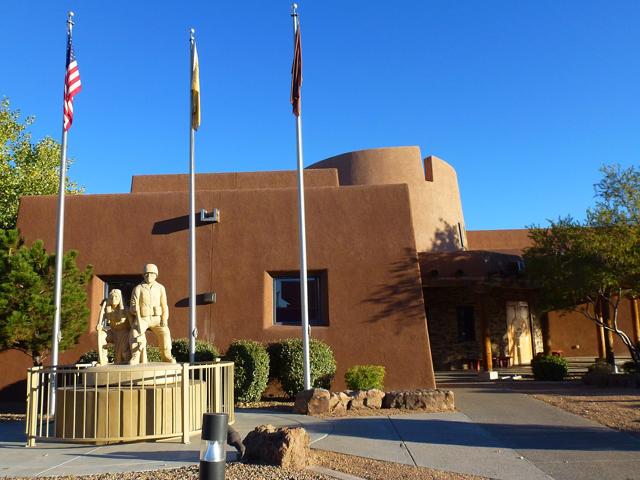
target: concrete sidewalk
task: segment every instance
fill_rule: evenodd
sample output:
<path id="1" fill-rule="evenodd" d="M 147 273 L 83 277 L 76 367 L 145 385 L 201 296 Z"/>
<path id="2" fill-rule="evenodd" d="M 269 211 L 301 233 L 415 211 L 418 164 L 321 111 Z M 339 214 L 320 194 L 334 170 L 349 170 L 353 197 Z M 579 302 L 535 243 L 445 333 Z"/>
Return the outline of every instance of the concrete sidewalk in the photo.
<path id="1" fill-rule="evenodd" d="M 165 468 L 175 468 L 196 464 L 199 460 L 200 436 L 196 435 L 191 438 L 191 443 L 186 445 L 175 439 L 152 442 L 131 443 L 99 446 L 49 442 L 41 442 L 34 448 L 25 448 L 24 424 L 20 422 L 1 422 L 0 427 L 0 476 L 29 476 L 84 475 L 111 472 L 144 471 Z M 284 414 L 255 410 L 237 411 L 235 427 L 243 437 L 258 425 L 269 423 L 276 426 L 302 426 L 306 428 L 314 442 L 326 437 L 332 428 L 331 423 L 320 421 L 312 417 L 300 415 Z M 227 461 L 236 461 L 237 455 L 233 448 L 227 446 Z"/>
<path id="2" fill-rule="evenodd" d="M 544 479 L 571 480 L 575 479 L 614 480 L 640 479 L 640 439 L 610 429 L 558 409 L 525 395 L 509 391 L 503 385 L 475 383 L 470 385 L 451 385 L 459 412 L 447 414 L 420 414 L 353 418 L 323 419 L 270 411 L 244 410 L 237 412 L 235 428 L 244 436 L 257 425 L 268 423 L 278 426 L 303 426 L 311 434 L 312 448 L 499 479 Z M 195 436 L 189 446 L 170 441 L 102 446 L 77 446 L 66 444 L 41 443 L 39 447 L 30 449 L 24 447 L 23 425 L 16 423 L 0 423 L 0 475 L 11 476 L 57 475 L 149 470 L 194 464 L 198 461 L 199 437 Z M 235 454 L 228 452 L 228 460 L 235 459 Z"/>
<path id="3" fill-rule="evenodd" d="M 478 383 L 464 386 L 449 385 L 454 391 L 456 398 L 456 407 L 480 428 L 494 439 L 496 448 L 507 446 L 515 450 L 531 463 L 556 480 L 617 480 L 640 479 L 640 438 L 608 428 L 600 424 L 567 412 L 526 395 L 509 390 L 504 384 Z"/>

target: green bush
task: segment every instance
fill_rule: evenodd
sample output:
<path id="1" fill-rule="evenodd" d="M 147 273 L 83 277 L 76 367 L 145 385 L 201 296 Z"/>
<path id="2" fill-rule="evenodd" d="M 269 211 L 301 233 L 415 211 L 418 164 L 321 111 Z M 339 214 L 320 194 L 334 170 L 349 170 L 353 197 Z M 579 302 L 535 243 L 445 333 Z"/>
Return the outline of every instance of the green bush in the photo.
<path id="1" fill-rule="evenodd" d="M 603 387 L 608 385 L 609 381 L 609 376 L 614 372 L 614 368 L 604 360 L 600 360 L 588 367 L 588 372 L 582 377 L 583 383 L 590 385 L 594 385 Z"/>
<path id="2" fill-rule="evenodd" d="M 86 352 L 77 360 L 76 364 L 89 364 L 94 362 L 98 362 L 99 358 L 97 350 L 91 350 Z M 114 360 L 115 356 L 114 346 L 111 344 L 107 344 L 107 350 L 108 360 L 111 364 Z"/>
<path id="3" fill-rule="evenodd" d="M 285 339 L 269 345 L 268 349 L 272 366 L 270 377 L 280 380 L 284 392 L 292 398 L 299 392 L 304 389 L 303 368 L 303 348 L 301 339 Z M 310 343 L 311 383 L 312 387 L 329 389 L 336 371 L 336 362 L 331 348 L 322 341 L 312 339 Z"/>
<path id="4" fill-rule="evenodd" d="M 236 340 L 229 347 L 226 354 L 226 359 L 234 362 L 234 392 L 236 401 L 243 402 L 259 401 L 267 386 L 269 370 L 269 358 L 265 346 L 258 342 L 250 340 Z"/>
<path id="5" fill-rule="evenodd" d="M 568 373 L 568 364 L 565 358 L 557 355 L 538 355 L 531 362 L 534 378 L 537 380 L 544 380 L 561 381 Z"/>
<path id="6" fill-rule="evenodd" d="M 352 390 L 363 390 L 378 389 L 383 390 L 383 386 L 385 371 L 385 367 L 377 365 L 356 365 L 347 370 L 345 374 L 345 382 L 348 388 Z"/>
<path id="7" fill-rule="evenodd" d="M 213 361 L 221 356 L 215 346 L 207 341 L 196 339 L 195 352 L 195 362 L 204 362 Z M 189 363 L 189 339 L 185 338 L 180 338 L 178 339 L 174 339 L 172 343 L 172 354 L 178 363 Z"/>
<path id="8" fill-rule="evenodd" d="M 626 373 L 634 374 L 635 373 L 640 373 L 640 370 L 635 362 L 631 361 L 626 361 L 622 366 L 622 370 Z"/>

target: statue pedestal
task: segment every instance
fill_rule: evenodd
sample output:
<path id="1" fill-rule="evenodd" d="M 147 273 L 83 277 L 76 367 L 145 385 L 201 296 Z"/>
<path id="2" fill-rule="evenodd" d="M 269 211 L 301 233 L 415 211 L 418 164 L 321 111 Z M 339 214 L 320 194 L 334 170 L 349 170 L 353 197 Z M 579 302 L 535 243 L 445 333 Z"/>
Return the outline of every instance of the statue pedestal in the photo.
<path id="1" fill-rule="evenodd" d="M 165 363 L 134 365 L 110 365 L 91 367 L 81 370 L 73 376 L 67 375 L 56 391 L 55 437 L 62 439 L 91 442 L 99 444 L 183 435 L 183 398 L 187 399 L 189 408 L 188 423 L 189 431 L 200 430 L 202 415 L 206 410 L 207 398 L 206 381 L 193 375 L 184 386 L 182 379 L 182 365 Z"/>
<path id="2" fill-rule="evenodd" d="M 178 364 L 155 362 L 142 364 L 132 365 L 98 365 L 94 367 L 90 367 L 82 370 L 83 383 L 92 387 L 96 385 L 101 386 L 109 385 L 114 386 L 133 383 L 133 385 L 152 384 L 169 384 L 181 381 L 182 366 Z"/>

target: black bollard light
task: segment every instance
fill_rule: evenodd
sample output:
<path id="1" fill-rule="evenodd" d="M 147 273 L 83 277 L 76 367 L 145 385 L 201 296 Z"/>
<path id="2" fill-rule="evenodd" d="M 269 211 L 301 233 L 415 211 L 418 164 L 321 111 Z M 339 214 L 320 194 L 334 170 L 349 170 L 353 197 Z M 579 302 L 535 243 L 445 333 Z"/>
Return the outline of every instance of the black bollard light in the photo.
<path id="1" fill-rule="evenodd" d="M 228 420 L 228 415 L 223 413 L 203 413 L 203 419 L 201 439 L 199 480 L 224 480 L 225 476 L 225 463 L 226 458 L 225 447 L 227 438 Z"/>

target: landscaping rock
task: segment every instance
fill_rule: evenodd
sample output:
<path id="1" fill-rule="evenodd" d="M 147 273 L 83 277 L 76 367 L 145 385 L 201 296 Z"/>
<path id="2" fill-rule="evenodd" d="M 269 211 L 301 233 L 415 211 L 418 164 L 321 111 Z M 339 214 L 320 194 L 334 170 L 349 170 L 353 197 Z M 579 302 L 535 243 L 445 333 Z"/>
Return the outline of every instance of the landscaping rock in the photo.
<path id="1" fill-rule="evenodd" d="M 407 391 L 397 391 L 387 392 L 382 401 L 382 408 L 394 408 L 414 410 L 420 409 L 429 412 L 443 412 L 456 410 L 455 409 L 453 392 L 448 390 L 432 389 L 418 389 Z"/>
<path id="2" fill-rule="evenodd" d="M 350 396 L 343 392 L 338 392 L 334 393 L 331 393 L 329 402 L 330 404 L 330 412 L 337 414 L 343 414 L 346 410 L 350 408 L 351 400 Z"/>
<path id="3" fill-rule="evenodd" d="M 293 413 L 315 415 L 329 413 L 330 411 L 330 399 L 331 395 L 328 390 L 317 388 L 304 390 L 297 394 L 293 410 Z"/>
<path id="4" fill-rule="evenodd" d="M 247 462 L 279 466 L 283 468 L 305 469 L 309 462 L 309 436 L 304 428 L 277 428 L 271 425 L 263 425 L 256 428 L 247 435 L 243 442 L 246 449 L 243 460 Z"/>
<path id="5" fill-rule="evenodd" d="M 367 397 L 365 403 L 368 408 L 377 409 L 381 408 L 383 399 L 386 393 L 378 389 L 372 389 L 367 391 Z"/>
<path id="6" fill-rule="evenodd" d="M 349 408 L 354 410 L 367 408 L 365 404 L 367 397 L 367 392 L 363 390 L 357 390 L 353 391 L 347 391 L 347 393 L 350 397 L 350 406 Z"/>

